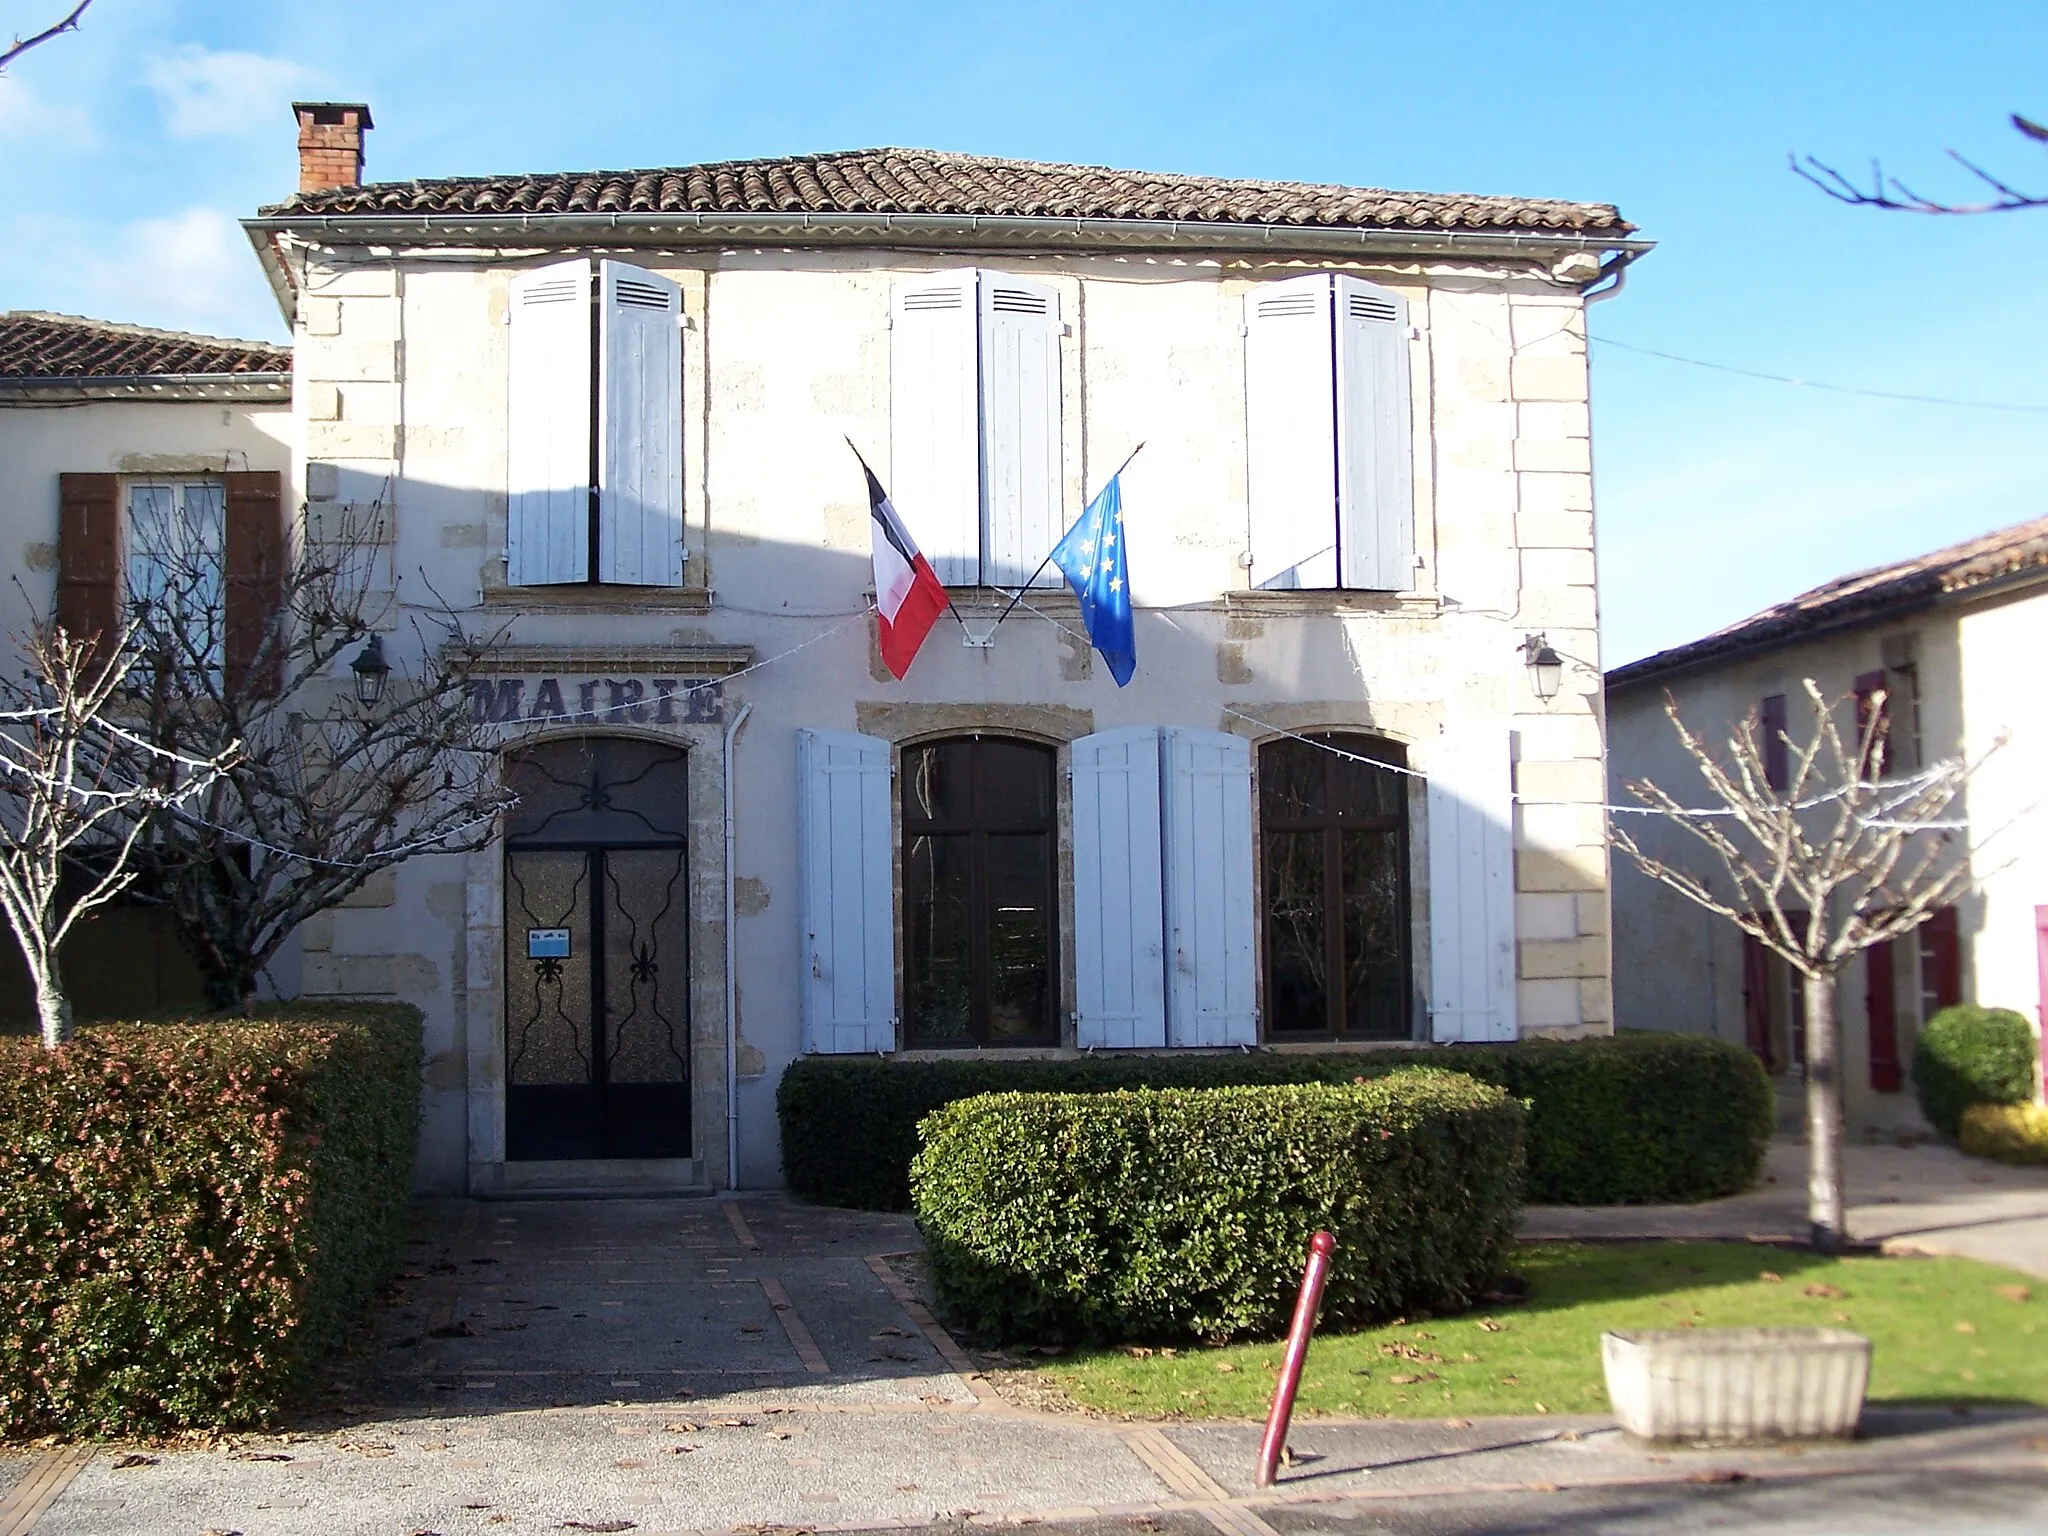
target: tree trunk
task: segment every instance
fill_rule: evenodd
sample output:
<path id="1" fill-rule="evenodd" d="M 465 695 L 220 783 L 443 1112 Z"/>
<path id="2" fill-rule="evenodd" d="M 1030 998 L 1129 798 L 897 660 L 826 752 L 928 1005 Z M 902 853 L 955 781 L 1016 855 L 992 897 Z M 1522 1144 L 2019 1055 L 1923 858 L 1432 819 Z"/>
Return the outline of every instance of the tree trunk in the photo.
<path id="1" fill-rule="evenodd" d="M 1806 1133 L 1808 1156 L 1808 1195 L 1811 1242 L 1816 1252 L 1837 1253 L 1846 1237 L 1843 1168 L 1844 1138 L 1836 975 L 1804 976 L 1803 981 L 1806 1017 L 1805 1050 Z"/>
<path id="2" fill-rule="evenodd" d="M 46 975 L 44 966 L 32 964 L 42 1043 L 47 1050 L 56 1050 L 71 1039 L 73 1034 L 73 1012 L 71 1003 L 56 975 L 56 963 L 53 959 L 48 966 Z"/>

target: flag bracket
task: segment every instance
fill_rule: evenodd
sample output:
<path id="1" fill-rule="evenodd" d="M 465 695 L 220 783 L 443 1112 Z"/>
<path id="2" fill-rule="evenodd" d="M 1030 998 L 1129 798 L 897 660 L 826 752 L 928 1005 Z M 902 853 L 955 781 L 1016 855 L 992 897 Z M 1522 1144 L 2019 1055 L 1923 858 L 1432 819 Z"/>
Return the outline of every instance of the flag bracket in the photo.
<path id="1" fill-rule="evenodd" d="M 995 633 L 1001 622 L 1000 617 L 988 623 L 986 627 L 978 631 L 962 616 L 960 624 L 963 645 L 968 648 L 986 650 L 993 649 Z"/>

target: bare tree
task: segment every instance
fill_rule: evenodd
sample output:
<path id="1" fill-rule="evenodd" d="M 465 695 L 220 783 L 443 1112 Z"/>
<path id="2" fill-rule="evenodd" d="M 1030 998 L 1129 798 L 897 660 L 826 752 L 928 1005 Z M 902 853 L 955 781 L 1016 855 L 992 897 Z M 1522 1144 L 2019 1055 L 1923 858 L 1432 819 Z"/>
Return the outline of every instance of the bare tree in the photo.
<path id="1" fill-rule="evenodd" d="M 486 844 L 508 799 L 499 789 L 495 745 L 471 709 L 466 678 L 490 643 L 469 634 L 446 604 L 402 620 L 394 589 L 374 579 L 385 550 L 381 506 L 359 515 L 342 508 L 306 535 L 264 592 L 250 594 L 248 576 L 221 569 L 221 539 L 167 505 L 162 527 L 144 517 L 135 537 L 148 550 L 149 590 L 136 594 L 140 732 L 159 748 L 205 757 L 232 740 L 243 748 L 205 792 L 154 823 L 136 853 L 207 976 L 209 1001 L 218 1008 L 242 1007 L 284 941 L 308 918 L 343 901 L 373 874 L 426 851 L 466 851 Z M 411 677 L 385 668 L 383 630 L 403 622 L 423 661 Z"/>
<path id="2" fill-rule="evenodd" d="M 1897 178 L 1886 175 L 1877 161 L 1872 163 L 1869 186 L 1861 186 L 1840 171 L 1810 155 L 1789 157 L 1792 170 L 1840 202 L 1891 210 L 1946 215 L 1983 214 L 2048 206 L 2048 194 L 2024 192 L 1951 149 L 1947 154 L 1994 194 L 1990 200 L 1971 204 L 1942 203 L 1918 194 Z M 2013 128 L 2035 143 L 2048 143 L 2048 127 L 2015 112 L 2010 118 Z"/>
<path id="3" fill-rule="evenodd" d="M 93 0 L 79 0 L 78 4 L 61 20 L 26 38 L 16 34 L 11 44 L 0 52 L 0 73 L 4 73 L 8 65 L 33 48 L 64 33 L 78 30 L 80 20 Z"/>
<path id="4" fill-rule="evenodd" d="M 1874 691 L 1846 743 L 1829 702 L 1810 678 L 1803 683 L 1814 710 L 1814 734 L 1801 744 L 1782 732 L 1785 786 L 1773 788 L 1758 720 L 1754 713 L 1732 730 L 1724 759 L 1685 724 L 1668 694 L 1666 711 L 1716 804 L 1691 808 L 1648 779 L 1626 784 L 1647 807 L 1693 836 L 1712 854 L 1717 877 L 1704 876 L 1649 852 L 1619 824 L 1611 839 L 1646 873 L 1705 909 L 1723 916 L 1782 957 L 1802 978 L 1805 1013 L 1805 1073 L 1809 1217 L 1813 1246 L 1832 1253 L 1844 1239 L 1843 1132 L 1837 982 L 1845 966 L 1866 948 L 1905 935 L 1971 884 L 1970 865 L 1951 837 L 1963 827 L 1952 809 L 1983 761 L 1947 760 L 1900 780 L 1884 779 L 1884 694 Z"/>
<path id="5" fill-rule="evenodd" d="M 61 628 L 38 624 L 18 642 L 28 665 L 24 680 L 0 684 L 0 898 L 31 975 L 44 1047 L 55 1049 L 71 1037 L 74 1020 L 59 961 L 64 943 L 81 917 L 119 896 L 137 877 L 132 855 L 156 816 L 205 796 L 236 749 L 232 741 L 204 757 L 158 750 L 111 719 L 135 662 L 131 650 L 73 638 Z"/>

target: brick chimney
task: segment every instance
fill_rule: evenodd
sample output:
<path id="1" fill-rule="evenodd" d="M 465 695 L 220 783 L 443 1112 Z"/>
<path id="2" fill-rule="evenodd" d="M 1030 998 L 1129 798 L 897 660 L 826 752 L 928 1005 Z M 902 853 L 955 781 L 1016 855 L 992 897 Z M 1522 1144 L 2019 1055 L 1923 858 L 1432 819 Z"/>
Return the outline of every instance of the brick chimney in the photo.
<path id="1" fill-rule="evenodd" d="M 298 124 L 299 192 L 303 194 L 360 185 L 362 180 L 364 133 L 374 126 L 368 106 L 362 103 L 296 102 L 292 104 Z"/>

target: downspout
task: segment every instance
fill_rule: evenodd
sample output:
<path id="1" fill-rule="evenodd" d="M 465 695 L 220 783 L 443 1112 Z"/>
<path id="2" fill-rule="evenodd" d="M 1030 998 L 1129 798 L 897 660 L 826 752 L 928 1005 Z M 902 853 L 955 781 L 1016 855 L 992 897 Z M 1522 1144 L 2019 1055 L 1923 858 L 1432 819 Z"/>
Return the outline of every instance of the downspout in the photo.
<path id="1" fill-rule="evenodd" d="M 1631 250 L 1621 250 L 1604 265 L 1592 284 L 1581 292 L 1582 301 L 1587 306 L 1612 298 L 1619 294 L 1625 285 L 1627 267 L 1643 252 Z"/>
<path id="2" fill-rule="evenodd" d="M 727 1189 L 738 1188 L 737 1055 L 738 1038 L 737 1019 L 736 945 L 735 802 L 733 763 L 736 738 L 751 712 L 751 702 L 742 702 L 726 727 L 723 742 L 724 931 L 724 999 Z"/>

